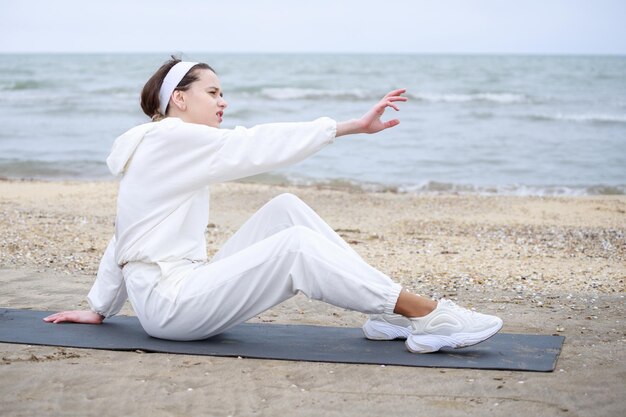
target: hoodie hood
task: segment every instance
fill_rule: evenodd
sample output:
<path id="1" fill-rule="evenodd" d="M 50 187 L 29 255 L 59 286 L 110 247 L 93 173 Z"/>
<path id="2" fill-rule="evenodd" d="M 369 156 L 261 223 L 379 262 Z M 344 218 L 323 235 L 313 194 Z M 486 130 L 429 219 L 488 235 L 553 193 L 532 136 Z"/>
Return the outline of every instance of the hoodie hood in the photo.
<path id="1" fill-rule="evenodd" d="M 135 151 L 147 133 L 157 126 L 158 123 L 150 122 L 134 127 L 116 139 L 113 145 L 111 152 L 106 161 L 109 169 L 112 174 L 118 176 L 123 174 Z"/>

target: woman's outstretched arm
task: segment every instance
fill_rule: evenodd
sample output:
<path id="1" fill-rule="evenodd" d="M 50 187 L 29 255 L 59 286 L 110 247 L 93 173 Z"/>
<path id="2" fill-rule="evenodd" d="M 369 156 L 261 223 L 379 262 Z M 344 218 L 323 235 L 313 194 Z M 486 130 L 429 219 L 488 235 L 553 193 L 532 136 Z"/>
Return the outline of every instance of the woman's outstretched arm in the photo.
<path id="1" fill-rule="evenodd" d="M 401 94 L 405 93 L 406 89 L 398 89 L 392 91 L 387 94 L 365 114 L 361 118 L 337 123 L 337 130 L 336 137 L 350 134 L 369 133 L 367 134 L 376 133 L 395 126 L 401 122 L 397 119 L 394 119 L 384 122 L 380 119 L 384 113 L 385 109 L 389 106 L 399 112 L 399 109 L 395 102 L 404 102 L 408 100 L 406 97 L 402 97 Z"/>

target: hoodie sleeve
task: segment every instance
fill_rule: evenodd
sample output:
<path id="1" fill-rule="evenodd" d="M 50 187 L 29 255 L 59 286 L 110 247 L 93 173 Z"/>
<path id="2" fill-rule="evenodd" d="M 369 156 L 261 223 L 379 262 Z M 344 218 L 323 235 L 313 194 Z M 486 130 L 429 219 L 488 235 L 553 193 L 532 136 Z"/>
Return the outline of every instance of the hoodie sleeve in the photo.
<path id="1" fill-rule="evenodd" d="M 334 140 L 336 133 L 336 122 L 329 118 L 321 118 L 312 122 L 298 123 L 280 123 L 259 125 L 249 129 L 238 127 L 232 130 L 227 130 L 221 141 L 221 146 L 211 161 L 209 173 L 213 182 L 229 181 L 250 176 L 291 165 L 303 160 L 315 153 Z"/>
<path id="2" fill-rule="evenodd" d="M 142 146 L 149 146 L 150 150 L 144 148 L 144 155 L 151 155 L 144 160 L 132 162 L 142 166 L 141 172 L 149 171 L 159 178 L 168 178 L 173 182 L 186 184 L 193 187 L 243 178 L 294 164 L 317 152 L 325 146 L 333 142 L 336 134 L 336 122 L 332 119 L 324 117 L 310 122 L 261 124 L 251 128 L 237 127 L 233 129 L 218 129 L 202 125 L 181 122 L 173 123 L 154 132 L 161 139 L 156 141 L 146 140 Z"/>
<path id="3" fill-rule="evenodd" d="M 110 241 L 101 260 L 96 279 L 87 297 L 88 302 L 92 310 L 105 317 L 113 316 L 119 312 L 127 298 L 127 292 L 121 268 L 115 260 L 115 249 L 116 241 L 114 236 Z"/>

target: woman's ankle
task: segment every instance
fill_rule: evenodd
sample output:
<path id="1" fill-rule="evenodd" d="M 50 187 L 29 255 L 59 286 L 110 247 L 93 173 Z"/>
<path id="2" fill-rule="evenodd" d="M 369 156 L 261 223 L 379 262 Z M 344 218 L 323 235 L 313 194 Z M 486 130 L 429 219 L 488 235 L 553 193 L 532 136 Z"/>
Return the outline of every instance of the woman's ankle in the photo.
<path id="1" fill-rule="evenodd" d="M 400 293 L 394 311 L 394 313 L 409 317 L 422 317 L 427 315 L 433 311 L 437 306 L 437 301 L 413 294 L 403 289 Z"/>

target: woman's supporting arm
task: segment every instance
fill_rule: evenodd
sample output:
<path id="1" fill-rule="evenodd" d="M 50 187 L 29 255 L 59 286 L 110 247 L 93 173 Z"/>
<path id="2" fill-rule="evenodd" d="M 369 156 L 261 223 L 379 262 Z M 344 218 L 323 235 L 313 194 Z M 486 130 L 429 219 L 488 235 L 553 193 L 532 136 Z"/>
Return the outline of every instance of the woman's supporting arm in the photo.
<path id="1" fill-rule="evenodd" d="M 72 322 L 92 324 L 99 324 L 107 317 L 113 316 L 119 312 L 127 298 L 127 293 L 122 270 L 115 260 L 115 236 L 110 241 L 101 260 L 97 276 L 87 298 L 92 311 L 80 311 L 76 310 L 59 312 L 44 318 L 44 321 L 55 323 L 64 322 Z"/>

